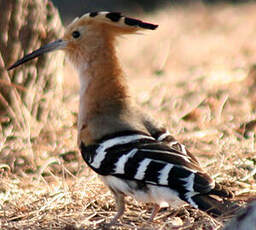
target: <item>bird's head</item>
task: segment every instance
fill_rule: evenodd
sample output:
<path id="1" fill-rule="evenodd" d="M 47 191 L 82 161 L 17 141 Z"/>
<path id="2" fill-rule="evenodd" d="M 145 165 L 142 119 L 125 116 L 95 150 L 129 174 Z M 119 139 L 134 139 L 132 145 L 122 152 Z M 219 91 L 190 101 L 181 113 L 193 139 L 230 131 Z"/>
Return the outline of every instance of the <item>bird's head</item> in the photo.
<path id="1" fill-rule="evenodd" d="M 21 59 L 16 62 L 7 69 L 10 70 L 20 65 L 45 53 L 57 50 L 64 50 L 66 54 L 73 63 L 77 65 L 87 57 L 92 56 L 92 55 L 97 47 L 98 51 L 100 47 L 104 48 L 103 44 L 106 45 L 112 46 L 113 42 L 118 35 L 129 34 L 135 33 L 140 30 L 146 29 L 155 30 L 158 26 L 153 24 L 144 22 L 140 20 L 127 17 L 125 17 L 119 13 L 115 12 L 94 12 L 83 15 L 81 18 L 76 18 L 67 28 L 65 33 L 63 37 L 55 41 L 43 46 L 29 54 L 26 55 Z"/>

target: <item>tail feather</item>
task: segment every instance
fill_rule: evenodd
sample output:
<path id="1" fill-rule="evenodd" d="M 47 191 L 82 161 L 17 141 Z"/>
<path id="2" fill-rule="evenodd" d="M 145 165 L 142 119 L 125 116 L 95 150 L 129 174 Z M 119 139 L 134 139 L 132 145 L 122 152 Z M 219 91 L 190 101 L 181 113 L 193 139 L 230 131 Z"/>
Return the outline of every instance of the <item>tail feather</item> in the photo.
<path id="1" fill-rule="evenodd" d="M 192 199 L 197 205 L 200 210 L 204 211 L 214 217 L 224 216 L 232 214 L 236 212 L 240 207 L 234 202 L 226 200 L 218 200 L 213 197 L 209 195 L 196 195 L 192 197 Z"/>
<path id="2" fill-rule="evenodd" d="M 197 196 L 193 196 L 192 199 L 197 205 L 200 210 L 207 212 L 207 213 L 217 217 L 223 214 L 223 204 L 219 201 L 207 195 L 195 195 Z"/>
<path id="3" fill-rule="evenodd" d="M 199 194 L 192 197 L 192 199 L 197 205 L 200 210 L 204 211 L 213 216 L 216 217 L 223 215 L 226 215 L 231 214 L 235 212 L 239 209 L 239 206 L 232 201 L 230 201 L 226 199 L 222 199 L 222 198 L 226 198 L 230 199 L 234 198 L 234 193 L 224 186 L 217 183 L 216 183 L 214 188 L 206 194 Z"/>
<path id="4" fill-rule="evenodd" d="M 231 199 L 234 198 L 234 193 L 227 188 L 222 185 L 221 185 L 217 183 L 216 183 L 214 188 L 209 192 L 209 194 L 214 195 L 216 195 L 220 197 L 231 198 Z"/>

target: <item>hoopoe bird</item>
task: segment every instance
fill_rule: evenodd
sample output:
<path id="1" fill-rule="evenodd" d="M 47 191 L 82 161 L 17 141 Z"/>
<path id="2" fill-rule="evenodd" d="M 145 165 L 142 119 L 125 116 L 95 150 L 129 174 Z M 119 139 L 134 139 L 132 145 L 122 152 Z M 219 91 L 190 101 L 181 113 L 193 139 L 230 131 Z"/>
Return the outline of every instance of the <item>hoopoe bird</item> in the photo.
<path id="1" fill-rule="evenodd" d="M 115 41 L 118 36 L 135 33 L 142 30 L 154 30 L 159 26 L 139 20 L 125 16 L 116 12 L 92 12 L 75 19 L 67 28 L 64 36 L 60 39 L 48 44 L 25 56 L 10 67 L 9 70 L 45 53 L 56 50 L 63 50 L 78 71 L 80 82 L 80 100 L 78 122 L 78 144 L 83 158 L 90 168 L 98 174 L 114 195 L 117 207 L 117 213 L 110 224 L 114 224 L 123 215 L 125 208 L 124 196 L 132 196 L 138 201 L 154 203 L 154 208 L 149 221 L 152 221 L 161 207 L 169 205 L 178 205 L 182 203 L 186 203 L 198 209 L 217 215 L 222 213 L 225 198 L 233 198 L 233 193 L 214 181 L 200 166 L 198 160 L 163 127 L 138 108 L 133 101 L 127 87 L 125 77 L 118 60 L 115 49 Z"/>

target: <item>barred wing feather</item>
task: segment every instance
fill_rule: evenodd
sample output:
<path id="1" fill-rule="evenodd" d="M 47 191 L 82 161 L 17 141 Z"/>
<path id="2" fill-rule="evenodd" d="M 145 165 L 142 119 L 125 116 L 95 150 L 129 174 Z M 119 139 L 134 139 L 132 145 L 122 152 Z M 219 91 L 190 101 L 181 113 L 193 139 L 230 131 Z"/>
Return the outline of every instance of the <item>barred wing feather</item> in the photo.
<path id="1" fill-rule="evenodd" d="M 211 191 L 214 186 L 214 182 L 200 167 L 195 161 L 191 160 L 191 157 L 171 147 L 164 143 L 158 141 L 146 134 L 141 132 L 136 132 L 128 131 L 111 135 L 110 135 L 98 141 L 97 144 L 88 146 L 81 144 L 81 151 L 84 159 L 91 168 L 100 175 L 110 175 L 115 176 L 121 179 L 140 181 L 148 184 L 168 187 L 178 192 L 180 197 L 186 200 L 184 196 L 188 196 L 188 192 L 192 196 L 198 194 L 205 194 Z"/>

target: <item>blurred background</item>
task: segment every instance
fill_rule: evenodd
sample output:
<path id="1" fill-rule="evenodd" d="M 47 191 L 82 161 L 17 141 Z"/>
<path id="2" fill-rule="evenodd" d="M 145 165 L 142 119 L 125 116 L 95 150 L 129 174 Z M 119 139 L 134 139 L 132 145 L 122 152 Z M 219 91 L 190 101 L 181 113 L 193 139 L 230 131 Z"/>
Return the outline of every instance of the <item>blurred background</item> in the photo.
<path id="1" fill-rule="evenodd" d="M 144 12 L 148 12 L 156 10 L 162 7 L 172 7 L 182 5 L 192 4 L 197 3 L 207 4 L 222 3 L 220 2 L 227 3 L 241 4 L 244 3 L 252 2 L 255 0 L 93 0 L 95 1 L 87 0 L 77 0 L 73 1 L 67 0 L 54 0 L 52 1 L 59 10 L 62 17 L 65 23 L 72 18 L 76 17 L 78 15 L 82 15 L 87 12 L 104 10 L 107 11 L 115 11 L 127 13 L 132 13 L 136 14 Z"/>

